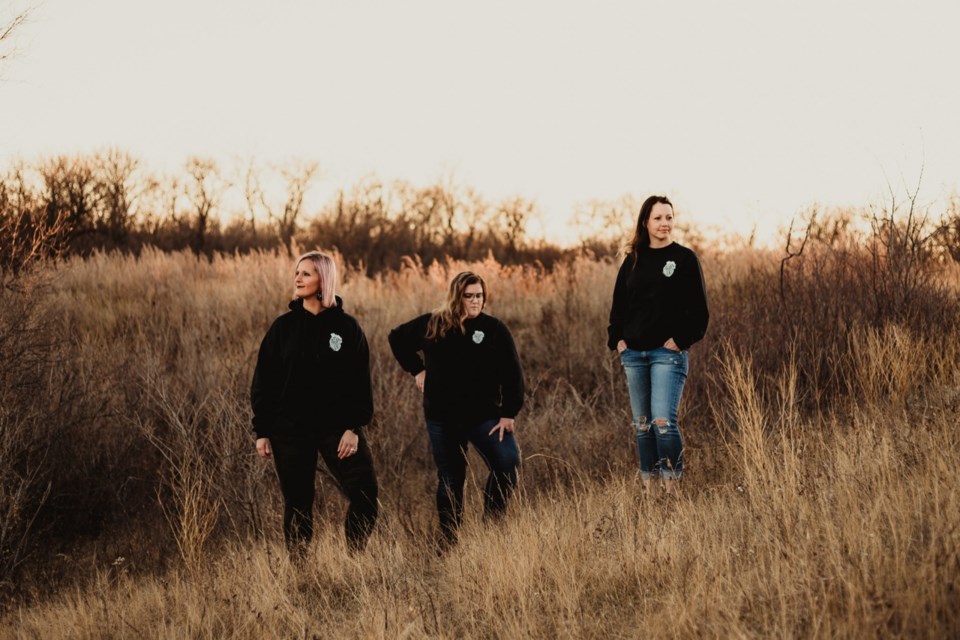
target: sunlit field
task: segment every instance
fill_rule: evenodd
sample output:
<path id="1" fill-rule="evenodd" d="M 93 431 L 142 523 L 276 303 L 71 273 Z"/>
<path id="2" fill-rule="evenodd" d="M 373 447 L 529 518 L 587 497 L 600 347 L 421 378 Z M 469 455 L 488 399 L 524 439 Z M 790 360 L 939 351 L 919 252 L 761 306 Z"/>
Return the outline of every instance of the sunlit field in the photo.
<path id="1" fill-rule="evenodd" d="M 345 503 L 322 468 L 318 475 L 317 536 L 304 564 L 290 564 L 282 544 L 280 496 L 272 464 L 256 458 L 250 429 L 249 384 L 260 338 L 291 297 L 292 259 L 275 253 L 208 257 L 145 250 L 139 257 L 99 254 L 36 267 L 2 292 L 0 411 L 0 638 L 267 637 L 457 638 L 578 637 L 955 637 L 960 631 L 960 497 L 955 476 L 960 464 L 960 269 L 947 259 L 912 266 L 905 281 L 893 257 L 840 241 L 813 245 L 781 268 L 781 253 L 748 248 L 701 251 L 711 310 L 709 335 L 691 349 L 691 369 L 680 414 L 688 464 L 679 495 L 644 497 L 636 473 L 636 454 L 621 366 L 604 341 L 616 263 L 582 256 L 544 267 L 502 266 L 495 261 L 418 264 L 372 276 L 345 266 L 341 292 L 346 310 L 359 319 L 370 342 L 376 414 L 369 432 L 381 488 L 381 519 L 365 553 L 349 555 L 340 529 Z M 525 369 L 528 397 L 516 424 L 522 449 L 521 489 L 504 522 L 488 526 L 479 519 L 483 463 L 472 455 L 465 525 L 460 544 L 442 558 L 435 553 L 434 475 L 417 388 L 391 357 L 385 336 L 392 327 L 441 303 L 449 277 L 468 267 L 486 276 L 492 290 L 488 310 L 512 329 Z"/>

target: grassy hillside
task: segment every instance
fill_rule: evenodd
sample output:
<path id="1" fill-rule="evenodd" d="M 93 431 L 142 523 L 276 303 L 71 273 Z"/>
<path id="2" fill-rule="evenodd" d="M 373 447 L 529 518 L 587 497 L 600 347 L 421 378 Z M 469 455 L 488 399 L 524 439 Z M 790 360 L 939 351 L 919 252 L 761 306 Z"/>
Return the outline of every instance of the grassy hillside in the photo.
<path id="1" fill-rule="evenodd" d="M 366 553 L 349 557 L 339 533 L 344 505 L 327 475 L 318 473 L 317 537 L 311 559 L 300 569 L 287 563 L 280 539 L 280 500 L 272 465 L 256 458 L 249 426 L 248 388 L 259 340 L 290 296 L 291 259 L 270 254 L 207 258 L 147 251 L 138 258 L 99 254 L 40 269 L 3 289 L 0 398 L 0 566 L 3 637 L 332 637 L 634 637 L 652 628 L 664 636 L 951 636 L 960 630 L 960 499 L 952 488 L 960 457 L 956 424 L 960 403 L 960 272 L 940 262 L 915 267 L 918 278 L 897 287 L 895 265 L 856 247 L 822 246 L 781 267 L 780 256 L 757 250 L 702 254 L 712 313 L 708 337 L 691 350 L 691 371 L 681 411 L 688 465 L 680 497 L 644 499 L 638 485 L 626 390 L 619 362 L 605 347 L 606 318 L 617 265 L 580 257 L 547 271 L 488 262 L 402 269 L 373 277 L 347 271 L 341 293 L 370 340 L 377 417 L 370 431 L 381 487 L 382 519 Z M 526 371 L 529 397 L 517 424 L 523 460 L 520 496 L 503 525 L 488 527 L 477 520 L 483 464 L 472 456 L 463 543 L 441 560 L 432 553 L 434 475 L 415 386 L 391 358 L 385 336 L 393 326 L 440 303 L 450 276 L 467 267 L 481 272 L 492 286 L 489 311 L 512 327 Z"/>

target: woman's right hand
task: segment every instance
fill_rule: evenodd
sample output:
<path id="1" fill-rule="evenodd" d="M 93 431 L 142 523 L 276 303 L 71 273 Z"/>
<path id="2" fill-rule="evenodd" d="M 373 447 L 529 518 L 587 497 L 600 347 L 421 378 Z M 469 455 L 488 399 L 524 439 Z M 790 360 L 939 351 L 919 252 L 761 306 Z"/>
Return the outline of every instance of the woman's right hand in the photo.
<path id="1" fill-rule="evenodd" d="M 269 438 L 258 438 L 256 441 L 256 448 L 258 455 L 262 458 L 267 458 L 271 457 L 272 453 L 272 449 L 271 444 Z"/>
<path id="2" fill-rule="evenodd" d="M 626 342 L 622 339 L 620 340 L 619 340 L 616 346 L 618 353 L 622 353 L 624 351 L 628 348 Z"/>
<path id="3" fill-rule="evenodd" d="M 419 373 L 415 377 L 415 382 L 417 387 L 422 394 L 423 394 L 426 375 L 426 371 L 425 369 Z"/>

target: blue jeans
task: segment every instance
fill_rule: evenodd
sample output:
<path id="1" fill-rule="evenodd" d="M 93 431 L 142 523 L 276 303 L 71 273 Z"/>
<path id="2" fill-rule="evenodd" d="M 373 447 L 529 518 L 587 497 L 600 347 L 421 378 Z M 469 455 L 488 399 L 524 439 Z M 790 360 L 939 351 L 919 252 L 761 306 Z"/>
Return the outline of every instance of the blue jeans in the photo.
<path id="1" fill-rule="evenodd" d="M 625 371 L 639 453 L 640 472 L 643 479 L 648 481 L 657 471 L 665 479 L 679 479 L 683 470 L 683 444 L 677 418 L 679 405 L 688 370 L 688 355 L 686 351 L 678 352 L 662 347 L 647 351 L 636 351 L 628 348 L 621 353 L 621 361 Z"/>
<path id="2" fill-rule="evenodd" d="M 438 473 L 436 500 L 442 536 L 446 543 L 454 542 L 462 519 L 464 486 L 466 477 L 467 460 L 466 455 L 468 442 L 473 444 L 490 471 L 484 489 L 484 518 L 498 518 L 505 513 L 507 500 L 517 481 L 517 468 L 519 464 L 519 450 L 514 434 L 505 431 L 502 443 L 497 433 L 489 435 L 490 430 L 498 423 L 499 419 L 487 420 L 472 426 L 448 423 L 427 419 L 427 428 Z"/>

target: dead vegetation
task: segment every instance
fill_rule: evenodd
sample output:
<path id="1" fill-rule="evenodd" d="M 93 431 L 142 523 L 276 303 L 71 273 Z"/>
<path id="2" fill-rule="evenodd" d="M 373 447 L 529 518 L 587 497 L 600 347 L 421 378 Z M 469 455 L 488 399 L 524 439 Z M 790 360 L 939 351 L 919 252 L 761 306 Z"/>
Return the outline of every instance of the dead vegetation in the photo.
<path id="1" fill-rule="evenodd" d="M 638 488 L 623 372 L 603 344 L 615 264 L 580 256 L 546 268 L 482 262 L 405 263 L 401 269 L 372 276 L 347 267 L 341 294 L 369 336 L 377 413 L 371 434 L 381 485 L 383 518 L 365 555 L 349 556 L 340 537 L 341 502 L 329 478 L 319 476 L 318 537 L 306 567 L 291 567 L 282 552 L 278 490 L 270 467 L 256 459 L 249 430 L 248 388 L 256 347 L 271 319 L 286 307 L 291 267 L 287 256 L 261 253 L 224 257 L 144 250 L 139 256 L 99 253 L 57 262 L 39 260 L 4 291 L 0 395 L 0 543 L 4 609 L 0 631 L 3 637 L 523 637 L 635 637 L 642 627 L 672 638 L 696 635 L 748 637 L 818 636 L 949 637 L 959 632 L 960 500 L 951 488 L 960 457 L 955 425 L 960 406 L 960 272 L 954 262 L 924 253 L 911 268 L 927 270 L 898 305 L 877 304 L 889 255 L 844 236 L 813 234 L 803 253 L 783 266 L 775 250 L 702 251 L 712 313 L 709 337 L 694 348 L 682 415 L 689 464 L 680 498 L 644 500 Z M 522 490 L 504 525 L 486 528 L 476 517 L 479 489 L 469 492 L 468 519 L 460 547 L 442 560 L 431 554 L 434 475 L 413 383 L 392 360 L 384 337 L 394 325 L 439 303 L 451 274 L 468 267 L 484 274 L 493 290 L 490 311 L 510 324 L 527 371 L 528 400 L 517 424 L 523 449 Z"/>

